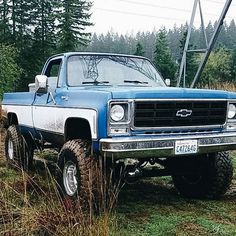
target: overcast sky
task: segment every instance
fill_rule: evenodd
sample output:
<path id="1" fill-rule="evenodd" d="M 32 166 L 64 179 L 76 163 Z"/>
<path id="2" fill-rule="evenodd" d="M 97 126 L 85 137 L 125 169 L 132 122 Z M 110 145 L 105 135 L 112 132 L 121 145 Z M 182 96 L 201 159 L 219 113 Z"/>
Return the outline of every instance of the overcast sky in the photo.
<path id="1" fill-rule="evenodd" d="M 155 28 L 158 29 L 163 26 L 167 28 L 172 28 L 175 24 L 179 26 L 187 21 L 190 21 L 194 0 L 118 0 L 93 0 L 94 4 L 91 10 L 92 14 L 91 21 L 96 24 L 90 28 L 90 31 L 98 33 L 105 33 L 111 29 L 115 32 L 122 34 L 128 33 L 131 34 L 140 31 L 151 31 Z M 226 0 L 201 0 L 205 23 L 206 25 L 211 19 L 212 23 L 218 19 L 224 6 Z M 229 23 L 233 18 L 236 19 L 236 0 L 233 0 L 226 19 Z M 196 13 L 195 25 L 198 26 L 200 21 L 200 17 L 199 12 Z"/>

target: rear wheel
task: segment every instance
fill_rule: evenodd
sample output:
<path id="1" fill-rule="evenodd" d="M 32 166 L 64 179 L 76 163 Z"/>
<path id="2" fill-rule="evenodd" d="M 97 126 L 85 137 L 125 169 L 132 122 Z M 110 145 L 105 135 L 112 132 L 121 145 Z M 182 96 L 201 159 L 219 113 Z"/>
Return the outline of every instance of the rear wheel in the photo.
<path id="1" fill-rule="evenodd" d="M 224 194 L 228 189 L 232 181 L 233 169 L 231 161 L 229 157 L 229 152 L 218 152 L 220 153 L 209 154 L 201 159 L 202 160 L 197 167 L 200 171 L 200 173 L 196 173 L 184 175 L 174 175 L 172 176 L 174 184 L 177 189 L 181 195 L 188 197 L 197 198 L 208 198 L 213 199 L 218 198 Z"/>
<path id="2" fill-rule="evenodd" d="M 29 167 L 32 166 L 33 154 L 33 148 L 29 146 L 29 145 L 23 137 L 20 132 L 18 126 L 14 125 L 12 125 L 8 128 L 5 140 L 5 153 L 6 159 L 8 166 L 15 168 L 22 168 L 27 171 Z"/>

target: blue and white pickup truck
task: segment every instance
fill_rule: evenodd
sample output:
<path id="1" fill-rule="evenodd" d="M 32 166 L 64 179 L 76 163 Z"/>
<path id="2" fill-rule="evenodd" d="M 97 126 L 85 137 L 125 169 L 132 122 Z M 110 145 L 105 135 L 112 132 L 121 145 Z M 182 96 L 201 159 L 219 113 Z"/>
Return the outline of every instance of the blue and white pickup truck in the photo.
<path id="1" fill-rule="evenodd" d="M 88 182 L 95 186 L 97 178 L 93 175 L 97 161 L 102 159 L 108 168 L 119 169 L 123 166 L 126 171 L 124 176 L 129 182 L 139 177 L 172 176 L 175 187 L 183 196 L 216 198 L 224 194 L 231 184 L 233 170 L 228 151 L 236 149 L 236 93 L 231 93 L 224 91 L 176 88 L 168 87 L 158 72 L 147 58 L 135 56 L 115 54 L 87 53 L 73 52 L 53 56 L 47 60 L 41 74 L 36 76 L 34 84 L 30 84 L 30 92 L 5 93 L 2 106 L 7 122 L 7 132 L 5 144 L 6 159 L 9 165 L 20 165 L 27 169 L 32 163 L 34 149 L 48 147 L 59 148 L 58 162 L 59 172 L 57 177 L 63 196 L 70 198 L 83 197 L 88 191 Z"/>

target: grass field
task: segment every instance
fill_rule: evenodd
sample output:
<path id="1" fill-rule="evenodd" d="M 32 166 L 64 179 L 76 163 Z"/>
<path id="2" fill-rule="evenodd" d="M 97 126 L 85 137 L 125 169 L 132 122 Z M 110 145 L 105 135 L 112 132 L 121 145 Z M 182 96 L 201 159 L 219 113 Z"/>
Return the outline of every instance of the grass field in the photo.
<path id="1" fill-rule="evenodd" d="M 66 211 L 61 204 L 55 190 L 55 186 L 53 183 L 51 173 L 43 163 L 39 162 L 35 163 L 35 170 L 28 175 L 23 172 L 6 168 L 6 164 L 3 155 L 3 147 L 1 144 L 0 150 L 0 235 L 112 235 L 130 235 L 140 236 L 151 235 L 226 235 L 236 235 L 236 176 L 234 173 L 234 180 L 231 188 L 225 196 L 219 200 L 196 200 L 184 199 L 178 195 L 171 182 L 171 178 L 164 178 L 146 179 L 134 184 L 123 187 L 120 193 L 117 205 L 113 213 L 94 218 L 90 216 L 81 216 L 79 209 L 71 212 Z M 236 154 L 232 153 L 232 159 L 236 169 Z"/>

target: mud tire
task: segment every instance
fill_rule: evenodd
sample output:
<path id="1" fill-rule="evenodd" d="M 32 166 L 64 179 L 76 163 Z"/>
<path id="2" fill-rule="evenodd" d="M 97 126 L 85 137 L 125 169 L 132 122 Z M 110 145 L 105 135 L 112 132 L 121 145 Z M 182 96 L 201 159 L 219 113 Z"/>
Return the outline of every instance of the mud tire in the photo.
<path id="1" fill-rule="evenodd" d="M 7 166 L 14 168 L 19 169 L 27 170 L 32 167 L 33 155 L 33 149 L 27 144 L 26 139 L 22 136 L 18 126 L 16 125 L 11 125 L 7 130 L 6 136 L 5 139 L 5 153 L 7 164 Z"/>
<path id="2" fill-rule="evenodd" d="M 202 168 L 203 172 L 201 174 L 185 175 L 174 175 L 172 176 L 174 184 L 176 188 L 180 194 L 186 197 L 193 198 L 200 198 L 217 199 L 226 193 L 232 181 L 233 172 L 233 168 L 231 160 L 229 156 L 229 152 L 217 152 L 219 153 L 209 154 L 204 158 L 206 159 L 201 162 L 202 165 L 206 165 Z"/>
<path id="3" fill-rule="evenodd" d="M 57 181 L 60 195 L 67 208 L 73 208 L 77 204 L 83 208 L 83 210 L 97 211 L 98 193 L 98 188 L 99 180 L 98 173 L 99 173 L 97 161 L 95 159 L 91 154 L 91 141 L 77 139 L 66 142 L 62 148 L 59 154 L 58 161 Z M 76 174 L 77 188 L 75 192 L 69 193 L 64 181 L 65 177 L 64 173 L 65 169 L 68 165 L 74 165 L 76 168 Z"/>

